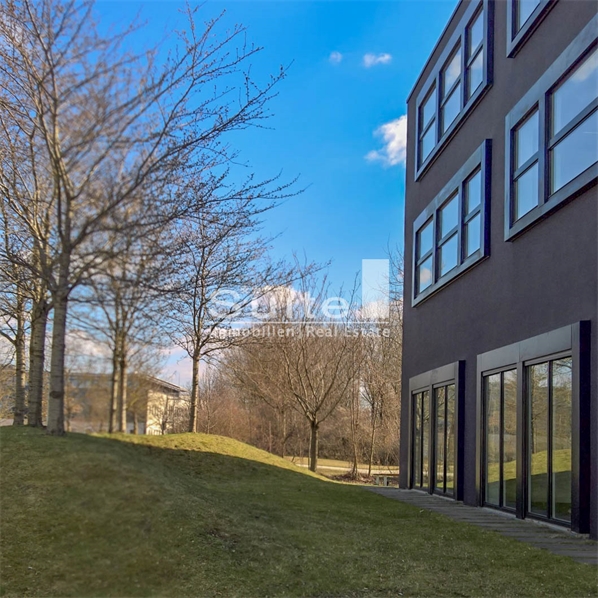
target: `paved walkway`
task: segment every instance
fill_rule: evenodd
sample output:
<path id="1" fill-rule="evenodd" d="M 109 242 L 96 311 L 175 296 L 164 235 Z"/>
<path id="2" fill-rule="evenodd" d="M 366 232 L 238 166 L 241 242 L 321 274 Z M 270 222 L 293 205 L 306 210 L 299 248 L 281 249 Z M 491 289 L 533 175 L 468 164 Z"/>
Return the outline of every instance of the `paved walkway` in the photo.
<path id="1" fill-rule="evenodd" d="M 565 529 L 531 520 L 521 520 L 505 513 L 486 508 L 472 507 L 456 501 L 417 491 L 392 488 L 366 486 L 368 490 L 390 498 L 445 515 L 457 521 L 470 523 L 491 531 L 497 532 L 503 535 L 562 556 L 567 556 L 578 562 L 591 565 L 598 565 L 598 543 L 587 538 L 587 536 L 575 534 Z"/>

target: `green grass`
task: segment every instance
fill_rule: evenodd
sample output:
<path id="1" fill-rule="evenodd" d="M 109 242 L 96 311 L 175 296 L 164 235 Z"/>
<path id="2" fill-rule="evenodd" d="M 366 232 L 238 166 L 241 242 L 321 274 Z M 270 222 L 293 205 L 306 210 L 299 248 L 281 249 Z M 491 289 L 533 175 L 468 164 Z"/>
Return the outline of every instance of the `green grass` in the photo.
<path id="1" fill-rule="evenodd" d="M 158 437 L 96 437 L 74 434 L 54 439 L 34 430 L 7 428 L 0 430 L 1 466 L 1 595 L 6 596 L 174 596 L 476 596 L 596 596 L 596 569 L 528 546 L 493 533 L 369 493 L 358 487 L 330 482 L 267 453 L 226 438 L 201 435 L 182 435 Z"/>
<path id="2" fill-rule="evenodd" d="M 341 468 L 348 472 L 352 467 L 351 461 L 334 459 L 318 458 L 318 470 L 326 471 L 326 473 L 341 473 L 338 468 Z M 398 475 L 398 467 L 394 466 L 372 465 L 372 475 L 378 474 Z M 307 457 L 299 457 L 287 456 L 284 458 L 302 467 L 307 467 L 309 461 Z M 367 471 L 368 467 L 367 463 L 359 463 L 357 468 L 361 471 Z"/>

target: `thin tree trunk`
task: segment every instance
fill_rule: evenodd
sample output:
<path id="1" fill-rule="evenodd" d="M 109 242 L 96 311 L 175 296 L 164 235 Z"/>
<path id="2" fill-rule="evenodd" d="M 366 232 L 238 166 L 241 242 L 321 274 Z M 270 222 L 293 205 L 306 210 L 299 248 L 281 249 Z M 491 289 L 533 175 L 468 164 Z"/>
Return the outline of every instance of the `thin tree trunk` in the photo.
<path id="1" fill-rule="evenodd" d="M 24 424 L 25 402 L 25 353 L 26 349 L 25 344 L 25 324 L 24 301 L 20 293 L 17 299 L 17 328 L 15 342 L 15 378 L 15 400 L 13 426 L 21 426 Z"/>
<path id="2" fill-rule="evenodd" d="M 36 427 L 43 427 L 42 411 L 44 384 L 45 358 L 45 348 L 47 324 L 50 309 L 45 296 L 42 299 L 33 301 L 31 312 L 31 333 L 29 352 L 29 373 L 28 396 L 28 417 L 27 422 L 29 426 Z"/>
<path id="3" fill-rule="evenodd" d="M 138 418 L 137 413 L 135 410 L 133 413 L 133 434 L 137 435 L 138 433 Z"/>
<path id="4" fill-rule="evenodd" d="M 118 431 L 121 432 L 126 433 L 127 429 L 127 362 L 124 350 L 121 346 L 121 353 L 119 361 L 118 397 L 117 404 L 117 411 Z"/>
<path id="5" fill-rule="evenodd" d="M 115 416 L 117 403 L 118 389 L 118 367 L 119 361 L 116 347 L 114 348 L 112 359 L 111 391 L 109 414 L 109 421 L 108 432 L 113 434 L 115 427 Z"/>
<path id="6" fill-rule="evenodd" d="M 373 464 L 373 459 L 375 443 L 376 434 L 376 430 L 375 419 L 372 423 L 372 429 L 370 439 L 369 453 L 368 462 L 368 476 L 372 476 L 371 475 Z"/>
<path id="7" fill-rule="evenodd" d="M 309 461 L 309 469 L 313 472 L 317 471 L 318 448 L 319 438 L 319 423 L 316 421 L 310 421 L 310 438 Z"/>
<path id="8" fill-rule="evenodd" d="M 188 431 L 193 433 L 197 431 L 197 414 L 199 394 L 199 361 L 200 363 L 199 355 L 194 355 L 192 358 L 192 378 L 191 399 Z"/>
<path id="9" fill-rule="evenodd" d="M 67 291 L 61 290 L 53 293 L 54 313 L 52 335 L 52 345 L 50 387 L 48 410 L 47 433 L 53 435 L 65 435 L 64 421 L 65 367 L 65 344 L 68 300 Z"/>

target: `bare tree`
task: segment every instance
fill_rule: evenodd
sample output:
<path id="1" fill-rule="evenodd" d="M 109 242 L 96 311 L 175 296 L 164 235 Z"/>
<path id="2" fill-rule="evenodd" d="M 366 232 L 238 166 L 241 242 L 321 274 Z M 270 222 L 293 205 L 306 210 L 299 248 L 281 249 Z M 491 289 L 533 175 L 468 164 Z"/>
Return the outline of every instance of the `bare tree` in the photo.
<path id="1" fill-rule="evenodd" d="M 64 433 L 64 362 L 68 304 L 73 291 L 111 257 L 107 240 L 111 235 L 146 235 L 147 230 L 200 210 L 207 199 L 231 192 L 222 185 L 232 156 L 222 137 L 228 132 L 248 127 L 266 117 L 264 107 L 283 71 L 260 87 L 249 75 L 249 62 L 259 49 L 245 45 L 241 26 L 219 35 L 217 18 L 198 29 L 195 11 L 188 9 L 189 25 L 176 39 L 176 49 L 163 60 L 160 47 L 136 55 L 123 49 L 132 28 L 110 37 L 100 34 L 93 19 L 93 3 L 70 0 L 6 0 L 0 9 L 0 143 L 10 145 L 9 133 L 18 133 L 32 149 L 31 156 L 45 166 L 47 179 L 43 194 L 32 197 L 44 207 L 38 211 L 49 235 L 45 237 L 28 224 L 30 197 L 9 196 L 8 209 L 28 228 L 38 247 L 38 258 L 20 261 L 51 295 L 53 314 L 50 389 L 47 430 L 51 435 Z M 145 202 L 142 210 L 129 210 L 133 204 L 138 209 L 140 200 Z M 130 214 L 123 223 L 115 214 Z M 249 182 L 244 189 L 256 187 Z"/>
<path id="2" fill-rule="evenodd" d="M 359 333 L 351 327 L 352 302 L 329 298 L 329 289 L 325 278 L 319 282 L 315 273 L 308 273 L 301 277 L 296 292 L 286 288 L 286 292 L 271 293 L 269 298 L 280 305 L 273 312 L 277 321 L 274 332 L 266 325 L 258 326 L 257 342 L 242 346 L 245 351 L 254 351 L 253 360 L 260 368 L 258 373 L 252 373 L 251 378 L 256 396 L 269 397 L 276 396 L 288 398 L 295 409 L 301 413 L 310 426 L 309 468 L 316 472 L 319 447 L 319 432 L 321 424 L 329 418 L 351 390 L 359 364 L 355 356 L 354 345 Z M 331 314 L 332 303 L 336 307 Z"/>

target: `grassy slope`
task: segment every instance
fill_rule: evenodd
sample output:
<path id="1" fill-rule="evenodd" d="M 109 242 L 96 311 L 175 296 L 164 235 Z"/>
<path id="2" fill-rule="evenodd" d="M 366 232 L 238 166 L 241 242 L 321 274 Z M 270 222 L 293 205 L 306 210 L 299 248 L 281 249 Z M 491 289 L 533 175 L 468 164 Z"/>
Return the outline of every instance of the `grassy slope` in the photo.
<path id="1" fill-rule="evenodd" d="M 64 438 L 51 438 L 32 430 L 4 428 L 0 431 L 2 478 L 1 580 L 3 596 L 395 596 L 399 595 L 458 596 L 596 596 L 596 570 L 483 530 L 368 493 L 360 488 L 327 482 L 274 456 L 226 438 L 197 435 L 106 438 L 72 434 Z"/>

